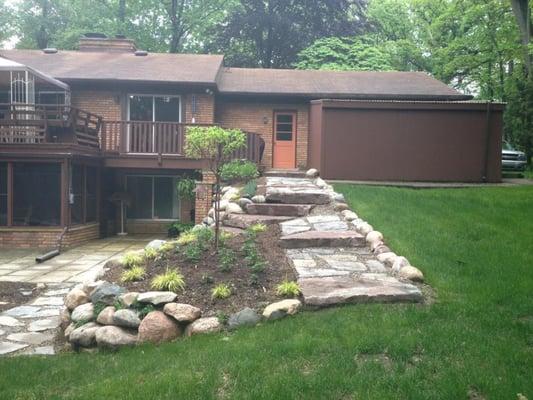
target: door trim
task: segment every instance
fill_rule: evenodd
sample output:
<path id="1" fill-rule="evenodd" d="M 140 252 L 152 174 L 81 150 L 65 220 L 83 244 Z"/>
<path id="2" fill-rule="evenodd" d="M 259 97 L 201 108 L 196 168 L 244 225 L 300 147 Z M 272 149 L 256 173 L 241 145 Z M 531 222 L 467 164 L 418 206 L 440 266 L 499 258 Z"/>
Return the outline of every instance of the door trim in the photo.
<path id="1" fill-rule="evenodd" d="M 295 134 L 294 141 L 294 167 L 292 168 L 297 168 L 297 159 L 298 137 L 298 110 L 294 109 L 273 109 L 272 116 L 272 153 L 271 168 L 274 168 L 274 147 L 276 131 L 276 114 L 282 114 L 284 113 L 289 114 L 293 114 L 294 118 L 293 122 L 294 126 L 294 136 Z"/>

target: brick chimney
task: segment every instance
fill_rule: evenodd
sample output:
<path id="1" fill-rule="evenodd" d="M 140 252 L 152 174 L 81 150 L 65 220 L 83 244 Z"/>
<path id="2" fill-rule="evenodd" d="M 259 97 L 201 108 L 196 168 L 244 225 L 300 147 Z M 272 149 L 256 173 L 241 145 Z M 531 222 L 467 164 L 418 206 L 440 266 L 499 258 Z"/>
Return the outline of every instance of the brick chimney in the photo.
<path id="1" fill-rule="evenodd" d="M 132 39 L 128 39 L 122 35 L 118 35 L 114 38 L 110 38 L 103 34 L 97 33 L 88 33 L 80 38 L 79 45 L 79 50 L 87 52 L 125 52 L 134 53 L 136 49 L 135 43 Z"/>

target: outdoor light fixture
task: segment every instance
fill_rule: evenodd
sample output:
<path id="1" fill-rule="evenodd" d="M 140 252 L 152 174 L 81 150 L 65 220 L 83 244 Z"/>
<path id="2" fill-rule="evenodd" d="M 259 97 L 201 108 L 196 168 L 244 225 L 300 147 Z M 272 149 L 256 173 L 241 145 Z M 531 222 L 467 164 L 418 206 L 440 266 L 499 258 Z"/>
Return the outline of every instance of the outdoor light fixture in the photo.
<path id="1" fill-rule="evenodd" d="M 268 124 L 268 118 L 269 117 L 265 116 L 263 118 L 263 124 L 266 124 L 264 125 Z"/>

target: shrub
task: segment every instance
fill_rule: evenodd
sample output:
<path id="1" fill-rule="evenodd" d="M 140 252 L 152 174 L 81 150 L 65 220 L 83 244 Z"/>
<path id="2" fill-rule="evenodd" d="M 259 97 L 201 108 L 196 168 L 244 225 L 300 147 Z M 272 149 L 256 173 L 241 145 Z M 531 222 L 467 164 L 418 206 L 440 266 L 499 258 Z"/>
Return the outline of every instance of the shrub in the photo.
<path id="1" fill-rule="evenodd" d="M 144 262 L 143 258 L 139 253 L 135 252 L 129 252 L 124 255 L 122 259 L 122 263 L 125 268 L 132 268 L 140 265 Z"/>
<path id="2" fill-rule="evenodd" d="M 212 291 L 212 298 L 215 299 L 225 299 L 229 297 L 232 293 L 230 288 L 227 284 L 221 283 L 213 288 Z"/>
<path id="3" fill-rule="evenodd" d="M 168 226 L 168 236 L 171 237 L 175 237 L 179 236 L 188 231 L 194 226 L 192 223 L 187 223 L 176 221 L 178 222 L 174 222 Z"/>
<path id="4" fill-rule="evenodd" d="M 197 240 L 197 237 L 195 233 L 191 231 L 190 231 L 181 235 L 177 240 L 177 244 L 182 246 L 185 245 L 189 244 Z"/>
<path id="5" fill-rule="evenodd" d="M 176 191 L 179 198 L 184 198 L 193 199 L 195 196 L 194 190 L 196 186 L 196 183 L 194 179 L 188 178 L 181 178 L 177 181 L 176 186 Z"/>
<path id="6" fill-rule="evenodd" d="M 279 296 L 288 297 L 297 297 L 301 293 L 299 285 L 295 282 L 286 280 L 277 286 L 277 293 Z"/>
<path id="7" fill-rule="evenodd" d="M 259 223 L 258 223 L 251 225 L 248 229 L 249 231 L 254 233 L 255 234 L 262 233 L 266 231 L 267 230 L 267 226 L 265 224 Z"/>
<path id="8" fill-rule="evenodd" d="M 145 277 L 146 273 L 145 269 L 139 266 L 135 266 L 123 272 L 121 276 L 121 281 L 124 282 L 130 282 L 139 281 L 143 279 Z"/>
<path id="9" fill-rule="evenodd" d="M 149 313 L 156 310 L 156 309 L 152 304 L 146 303 L 142 303 L 135 300 L 131 305 L 131 308 L 137 311 L 139 318 L 142 319 Z"/>
<path id="10" fill-rule="evenodd" d="M 219 266 L 220 270 L 224 272 L 228 272 L 231 271 L 236 260 L 236 256 L 233 250 L 224 247 L 219 250 L 219 261 L 220 265 Z"/>
<path id="11" fill-rule="evenodd" d="M 166 290 L 174 292 L 183 291 L 185 287 L 185 283 L 183 275 L 176 270 L 167 270 L 167 271 L 154 277 L 151 284 L 151 287 L 156 290 Z"/>
<path id="12" fill-rule="evenodd" d="M 193 262 L 198 262 L 203 252 L 201 247 L 195 242 L 192 242 L 185 247 L 184 254 L 186 261 Z"/>
<path id="13" fill-rule="evenodd" d="M 244 186 L 242 190 L 243 195 L 246 196 L 250 198 L 254 196 L 256 196 L 255 195 L 257 191 L 257 183 L 255 179 L 251 179 L 253 180 L 249 180 Z"/>
<path id="14" fill-rule="evenodd" d="M 222 180 L 227 181 L 248 181 L 257 178 L 259 174 L 256 164 L 252 162 L 244 160 L 234 160 L 222 166 L 221 172 L 221 176 Z"/>

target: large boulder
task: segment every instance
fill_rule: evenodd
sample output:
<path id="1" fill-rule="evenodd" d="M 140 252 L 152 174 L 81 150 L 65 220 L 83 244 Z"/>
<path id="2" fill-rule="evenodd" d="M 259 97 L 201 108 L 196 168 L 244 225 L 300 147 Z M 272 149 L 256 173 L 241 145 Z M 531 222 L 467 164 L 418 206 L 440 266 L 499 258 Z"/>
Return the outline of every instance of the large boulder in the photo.
<path id="1" fill-rule="evenodd" d="M 75 322 L 79 322 L 84 321 L 86 322 L 94 320 L 94 307 L 92 303 L 87 303 L 80 305 L 73 310 L 71 316 L 71 320 Z"/>
<path id="2" fill-rule="evenodd" d="M 102 325 L 112 325 L 114 324 L 113 317 L 115 313 L 115 307 L 113 306 L 107 306 L 99 313 L 96 319 L 96 322 Z"/>
<path id="3" fill-rule="evenodd" d="M 137 300 L 139 293 L 137 292 L 128 292 L 119 296 L 119 300 L 127 307 L 129 307 Z"/>
<path id="4" fill-rule="evenodd" d="M 100 285 L 90 294 L 91 302 L 95 304 L 100 303 L 111 305 L 115 302 L 118 297 L 125 292 L 124 288 L 114 284 L 107 282 L 105 282 Z"/>
<path id="5" fill-rule="evenodd" d="M 307 178 L 315 178 L 319 176 L 319 171 L 317 169 L 313 168 L 307 170 L 305 175 L 306 175 Z"/>
<path id="6" fill-rule="evenodd" d="M 398 256 L 393 252 L 384 252 L 386 253 L 381 253 L 376 255 L 376 258 L 381 262 L 390 267 L 393 265 L 395 260 Z"/>
<path id="7" fill-rule="evenodd" d="M 90 300 L 86 293 L 82 289 L 75 287 L 66 295 L 64 302 L 66 307 L 70 310 L 72 310 L 81 305 L 89 302 Z"/>
<path id="8" fill-rule="evenodd" d="M 137 301 L 141 303 L 149 303 L 154 305 L 158 305 L 173 302 L 176 298 L 178 294 L 168 291 L 152 291 L 148 292 L 140 293 L 137 298 Z"/>
<path id="9" fill-rule="evenodd" d="M 228 321 L 228 329 L 232 330 L 242 326 L 254 326 L 261 321 L 261 317 L 252 309 L 248 307 L 240 311 L 231 315 Z"/>
<path id="10" fill-rule="evenodd" d="M 188 336 L 199 334 L 211 333 L 218 332 L 222 330 L 222 326 L 218 318 L 214 317 L 209 317 L 205 318 L 201 318 L 195 321 L 188 325 L 185 331 L 185 335 Z"/>
<path id="11" fill-rule="evenodd" d="M 358 217 L 355 212 L 354 212 L 350 210 L 345 210 L 341 212 L 342 215 L 346 221 L 353 221 L 357 219 L 358 219 Z"/>
<path id="12" fill-rule="evenodd" d="M 180 336 L 182 332 L 178 324 L 171 318 L 161 311 L 152 311 L 146 315 L 139 326 L 138 333 L 139 331 L 139 342 L 146 342 L 159 343 L 173 340 Z"/>
<path id="13" fill-rule="evenodd" d="M 391 249 L 389 247 L 382 243 L 380 243 L 372 250 L 374 254 L 375 255 L 377 256 L 384 253 L 390 253 L 391 251 Z"/>
<path id="14" fill-rule="evenodd" d="M 380 242 L 383 240 L 383 236 L 381 232 L 377 231 L 370 231 L 366 236 L 366 242 L 370 244 L 378 242 Z"/>
<path id="15" fill-rule="evenodd" d="M 134 329 L 140 326 L 141 321 L 138 316 L 137 312 L 129 309 L 120 309 L 115 312 L 113 316 L 113 324 L 124 327 Z"/>
<path id="16" fill-rule="evenodd" d="M 256 195 L 251 198 L 251 199 L 253 203 L 265 203 L 266 199 L 264 195 Z"/>
<path id="17" fill-rule="evenodd" d="M 269 305 L 264 309 L 263 313 L 263 317 L 268 320 L 273 320 L 281 318 L 287 315 L 292 315 L 297 313 L 301 306 L 301 302 L 296 299 L 288 299 L 279 302 L 273 303 Z"/>
<path id="18" fill-rule="evenodd" d="M 87 347 L 93 346 L 96 342 L 96 337 L 95 339 L 96 331 L 101 327 L 96 323 L 90 322 L 79 327 L 74 329 L 69 333 L 68 338 L 71 343 L 76 346 Z"/>
<path id="19" fill-rule="evenodd" d="M 155 239 L 155 240 L 150 241 L 145 247 L 145 249 L 152 249 L 157 251 L 158 250 L 166 243 L 166 240 Z"/>
<path id="20" fill-rule="evenodd" d="M 240 204 L 235 203 L 231 202 L 233 203 L 228 203 L 227 208 L 226 206 L 225 212 L 229 214 L 242 214 L 244 213 L 243 209 L 238 205 Z"/>
<path id="21" fill-rule="evenodd" d="M 238 200 L 238 204 L 242 209 L 246 209 L 247 205 L 249 204 L 253 204 L 252 200 L 243 197 Z"/>
<path id="22" fill-rule="evenodd" d="M 175 319 L 176 321 L 184 323 L 189 323 L 201 317 L 201 312 L 200 308 L 187 304 L 175 303 L 166 303 L 163 309 L 163 312 L 168 315 Z"/>
<path id="23" fill-rule="evenodd" d="M 399 272 L 403 267 L 408 266 L 410 265 L 409 261 L 404 257 L 402 256 L 398 256 L 394 261 L 392 268 L 393 272 Z"/>
<path id="24" fill-rule="evenodd" d="M 230 201 L 233 200 L 238 199 L 240 195 L 239 193 L 240 193 L 238 189 L 232 187 L 229 189 L 224 193 L 222 195 L 221 199 Z"/>
<path id="25" fill-rule="evenodd" d="M 97 329 L 95 335 L 96 342 L 98 347 L 114 349 L 123 346 L 131 346 L 137 344 L 137 335 L 132 332 L 126 330 L 122 328 L 115 326 L 105 326 Z"/>
<path id="26" fill-rule="evenodd" d="M 401 268 L 398 274 L 402 278 L 417 282 L 422 282 L 424 281 L 424 277 L 422 272 L 417 268 L 413 266 L 408 265 Z"/>

